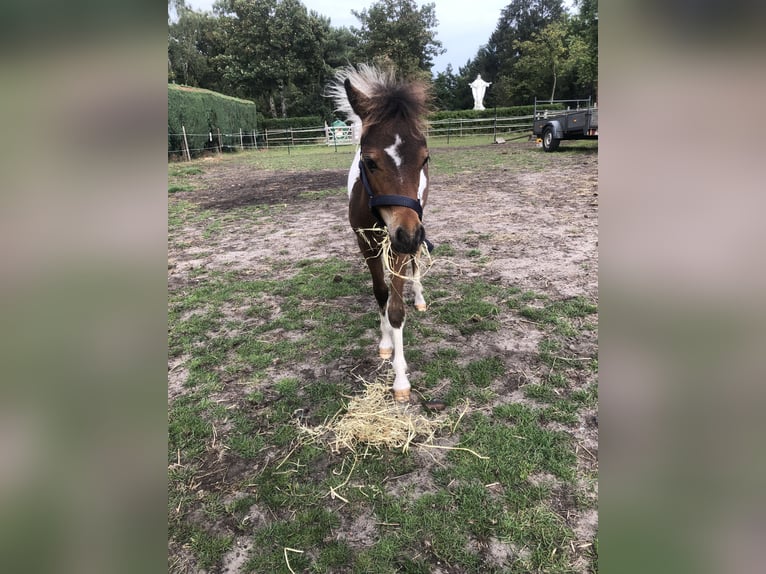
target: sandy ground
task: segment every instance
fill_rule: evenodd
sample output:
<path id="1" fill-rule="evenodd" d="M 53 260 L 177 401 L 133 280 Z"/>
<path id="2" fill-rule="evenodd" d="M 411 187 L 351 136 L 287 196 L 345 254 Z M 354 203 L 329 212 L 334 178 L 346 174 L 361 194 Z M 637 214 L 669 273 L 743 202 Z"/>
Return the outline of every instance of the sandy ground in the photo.
<path id="1" fill-rule="evenodd" d="M 446 274 L 456 283 L 478 279 L 544 294 L 555 300 L 578 296 L 598 302 L 598 157 L 596 148 L 545 154 L 542 169 L 518 170 L 501 166 L 482 173 L 443 174 L 432 168 L 430 197 L 424 218 L 428 236 L 436 245 L 450 245 L 452 254 L 435 260 L 431 273 Z M 211 221 L 200 217 L 170 235 L 168 259 L 169 290 L 174 291 L 197 281 L 201 273 L 214 270 L 237 271 L 256 277 L 278 278 L 296 272 L 287 265 L 275 266 L 275 262 L 330 257 L 351 261 L 363 268 L 353 235 L 347 223 L 346 195 L 317 193 L 346 186 L 346 169 L 293 173 L 255 170 L 244 165 L 211 164 L 195 179 L 202 190 L 176 193 L 170 198 L 187 200 L 216 214 L 214 232 L 210 231 Z M 535 381 L 541 371 L 536 348 L 544 333 L 514 312 L 504 312 L 498 317 L 499 330 L 462 335 L 457 329 L 450 335 L 450 347 L 470 349 L 470 360 L 485 355 L 504 356 L 509 373 L 493 387 L 502 402 L 528 402 L 519 386 Z M 345 377 L 373 372 L 380 366 L 373 348 L 364 364 L 344 359 L 319 366 L 311 356 L 304 363 L 280 366 L 280 376 L 297 376 L 309 382 L 333 369 Z M 574 436 L 583 472 L 597 468 L 598 438 L 597 412 L 586 412 L 579 428 L 558 427 Z M 374 535 L 373 516 L 348 516 L 341 526 L 364 547 Z M 596 510 L 571 515 L 571 526 L 581 542 L 591 540 L 597 526 Z M 169 401 L 182 392 L 186 374 L 184 357 L 171 357 L 169 364 Z M 244 561 L 249 542 L 238 538 L 225 561 L 224 572 L 233 572 Z M 572 343 L 570 351 L 587 356 L 596 356 L 597 338 L 596 332 Z M 484 550 L 488 561 L 501 564 L 511 550 L 492 540 Z M 434 463 L 424 460 L 423 472 L 408 477 L 415 482 L 391 487 L 428 489 L 428 468 Z M 527 143 L 503 146 L 486 146 L 486 154 L 513 154 L 532 145 Z M 234 207 L 269 208 L 256 218 L 240 217 Z M 358 303 L 376 309 L 371 290 L 360 294 Z M 410 362 L 411 380 L 416 388 L 419 373 L 417 364 Z M 583 387 L 595 381 L 592 372 L 574 383 Z M 562 512 L 566 512 L 566 492 L 562 492 Z M 223 311 L 237 316 L 237 309 Z M 237 469 L 229 469 L 230 478 Z M 449 290 L 449 283 L 439 286 Z"/>

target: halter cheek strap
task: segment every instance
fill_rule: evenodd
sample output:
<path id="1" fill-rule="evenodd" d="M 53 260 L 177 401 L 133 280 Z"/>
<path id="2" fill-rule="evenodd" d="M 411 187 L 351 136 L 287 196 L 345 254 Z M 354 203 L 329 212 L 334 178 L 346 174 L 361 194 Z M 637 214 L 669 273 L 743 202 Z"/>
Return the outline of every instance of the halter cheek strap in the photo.
<path id="1" fill-rule="evenodd" d="M 364 162 L 360 159 L 359 168 L 363 186 L 369 198 L 369 206 L 377 221 L 385 228 L 385 224 L 377 209 L 378 206 L 400 206 L 409 208 L 415 211 L 422 222 L 422 207 L 419 201 L 410 198 L 405 196 L 395 195 L 383 195 L 375 196 L 369 183 L 365 169 Z"/>
<path id="2" fill-rule="evenodd" d="M 398 206 L 410 208 L 417 213 L 420 221 L 422 221 L 423 212 L 421 202 L 405 196 L 397 195 L 383 195 L 375 196 L 369 183 L 366 173 L 364 162 L 360 158 L 359 165 L 359 169 L 363 186 L 368 196 L 370 209 L 372 214 L 375 218 L 381 227 L 385 228 L 386 225 L 377 207 L 380 206 Z M 424 233 L 424 241 L 430 253 L 435 246 L 426 238 Z"/>

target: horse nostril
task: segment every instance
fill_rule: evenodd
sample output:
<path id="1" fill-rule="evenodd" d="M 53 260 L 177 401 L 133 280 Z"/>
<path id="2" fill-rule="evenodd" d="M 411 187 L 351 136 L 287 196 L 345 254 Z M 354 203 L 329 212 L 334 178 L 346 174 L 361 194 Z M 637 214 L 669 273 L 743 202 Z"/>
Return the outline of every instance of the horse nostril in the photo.
<path id="1" fill-rule="evenodd" d="M 420 247 L 424 240 L 425 235 L 425 231 L 422 225 L 417 225 L 419 226 L 410 231 L 401 227 L 397 229 L 392 239 L 392 245 L 396 251 L 403 253 L 416 253 Z"/>
<path id="2" fill-rule="evenodd" d="M 400 228 L 396 230 L 396 243 L 403 247 L 409 243 L 410 239 L 407 233 L 404 229 L 400 227 Z"/>

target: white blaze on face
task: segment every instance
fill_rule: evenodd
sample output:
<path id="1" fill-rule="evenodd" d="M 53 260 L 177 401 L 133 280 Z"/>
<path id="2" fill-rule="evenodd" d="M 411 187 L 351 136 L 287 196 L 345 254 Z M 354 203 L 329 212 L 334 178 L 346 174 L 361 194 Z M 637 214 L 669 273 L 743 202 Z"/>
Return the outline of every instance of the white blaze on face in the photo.
<path id="1" fill-rule="evenodd" d="M 347 184 L 348 188 L 348 194 L 351 198 L 352 190 L 354 185 L 360 178 L 360 174 L 359 165 L 361 154 L 361 150 L 362 149 L 358 148 L 354 157 L 351 167 L 349 171 Z"/>
<path id="2" fill-rule="evenodd" d="M 390 146 L 383 149 L 392 159 L 397 167 L 400 167 L 402 163 L 402 159 L 398 151 L 399 146 L 402 145 L 403 142 L 399 135 L 400 134 L 396 134 L 394 143 Z"/>
<path id="3" fill-rule="evenodd" d="M 425 190 L 427 186 L 427 178 L 424 170 L 421 170 L 420 175 L 418 190 L 418 201 L 422 203 L 423 195 Z"/>

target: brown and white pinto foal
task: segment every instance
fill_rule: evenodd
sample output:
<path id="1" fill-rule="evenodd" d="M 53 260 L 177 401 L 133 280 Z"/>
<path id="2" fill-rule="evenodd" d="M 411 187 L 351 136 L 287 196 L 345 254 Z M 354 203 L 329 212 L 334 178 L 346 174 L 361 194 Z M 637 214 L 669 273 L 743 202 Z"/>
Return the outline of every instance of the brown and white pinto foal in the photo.
<path id="1" fill-rule="evenodd" d="M 428 167 L 429 153 L 424 134 L 424 120 L 427 109 L 427 87 L 424 83 L 398 81 L 392 73 L 361 64 L 357 69 L 349 67 L 338 72 L 330 91 L 338 110 L 354 121 L 356 130 L 361 128 L 360 143 L 348 175 L 349 207 L 349 221 L 357 236 L 358 244 L 371 273 L 374 293 L 380 309 L 381 338 L 378 349 L 381 358 L 391 358 L 395 376 L 393 387 L 394 398 L 402 403 L 410 400 L 410 387 L 403 347 L 403 328 L 405 323 L 404 284 L 410 268 L 416 310 L 425 311 L 426 303 L 423 296 L 417 259 L 423 245 L 427 243 L 422 222 L 422 212 L 428 198 Z M 390 289 L 386 282 L 379 244 L 387 232 L 391 242 Z"/>

